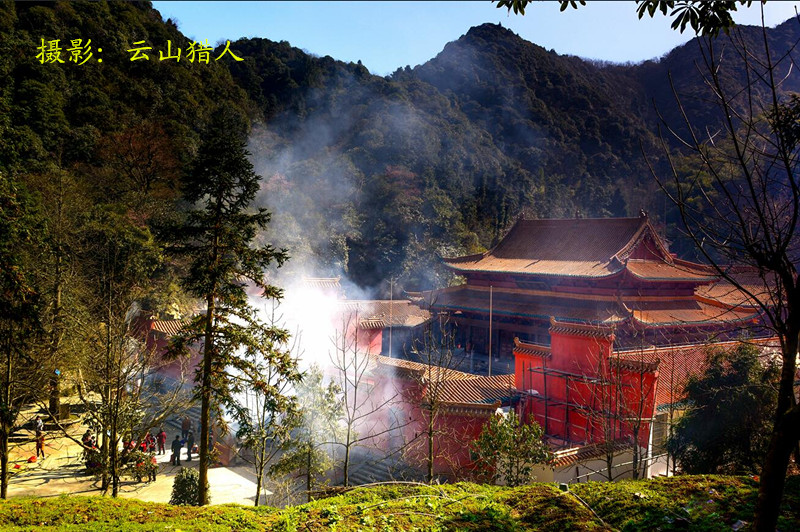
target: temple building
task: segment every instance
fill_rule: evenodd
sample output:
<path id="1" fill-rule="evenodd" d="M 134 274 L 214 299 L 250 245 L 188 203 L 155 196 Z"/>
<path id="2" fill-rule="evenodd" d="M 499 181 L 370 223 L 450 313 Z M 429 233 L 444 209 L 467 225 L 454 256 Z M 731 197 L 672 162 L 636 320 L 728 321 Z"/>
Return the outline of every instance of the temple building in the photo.
<path id="1" fill-rule="evenodd" d="M 442 260 L 447 267 L 467 280 L 464 284 L 426 293 L 422 305 L 434 312 L 448 313 L 455 324 L 456 343 L 465 346 L 468 352 L 497 357 L 510 369 L 516 340 L 543 347 L 551 346 L 551 322 L 564 323 L 614 329 L 614 351 L 734 339 L 744 334 L 759 335 L 764 333 L 754 329 L 759 323 L 758 310 L 742 301 L 731 303 L 732 297 L 709 267 L 679 259 L 670 253 L 644 213 L 639 218 L 599 219 L 519 220 L 497 246 L 485 253 Z"/>
<path id="2" fill-rule="evenodd" d="M 464 284 L 422 294 L 420 304 L 435 314 L 448 316 L 457 346 L 462 346 L 479 373 L 513 373 L 514 390 L 504 394 L 523 419 L 534 419 L 543 427 L 557 458 L 544 479 L 567 481 L 603 478 L 601 463 L 613 453 L 624 458 L 614 459 L 615 476 L 630 476 L 630 460 L 636 460 L 642 475 L 664 473 L 667 466 L 654 458 L 661 452 L 669 420 L 681 406 L 682 387 L 689 375 L 701 372 L 705 357 L 705 346 L 712 343 L 732 348 L 740 338 L 767 344 L 770 333 L 762 327 L 759 311 L 707 266 L 682 260 L 672 255 L 644 213 L 639 218 L 601 219 L 519 220 L 494 248 L 482 254 L 442 259 L 446 266 L 466 279 Z M 473 381 L 463 380 L 456 384 L 467 397 Z"/>

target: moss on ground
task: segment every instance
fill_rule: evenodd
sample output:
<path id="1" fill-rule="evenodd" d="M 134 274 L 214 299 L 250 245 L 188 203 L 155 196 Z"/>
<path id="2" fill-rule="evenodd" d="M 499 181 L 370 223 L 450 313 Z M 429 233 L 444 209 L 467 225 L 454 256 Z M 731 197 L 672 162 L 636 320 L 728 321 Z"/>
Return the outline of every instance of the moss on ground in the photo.
<path id="1" fill-rule="evenodd" d="M 232 530 L 294 531 L 299 530 L 416 530 L 513 531 L 536 530 L 568 531 L 639 530 L 729 530 L 736 521 L 751 522 L 758 483 L 748 477 L 689 476 L 615 483 L 591 483 L 572 485 L 566 494 L 551 484 L 537 484 L 516 488 L 504 488 L 466 483 L 439 486 L 407 485 L 400 484 L 354 489 L 344 494 L 285 509 L 247 507 L 235 505 L 214 506 L 205 508 L 182 507 L 124 499 L 70 496 L 45 499 L 23 498 L 0 502 L 0 526 L 5 530 Z M 790 477 L 779 524 L 781 530 L 800 530 L 800 477 Z"/>

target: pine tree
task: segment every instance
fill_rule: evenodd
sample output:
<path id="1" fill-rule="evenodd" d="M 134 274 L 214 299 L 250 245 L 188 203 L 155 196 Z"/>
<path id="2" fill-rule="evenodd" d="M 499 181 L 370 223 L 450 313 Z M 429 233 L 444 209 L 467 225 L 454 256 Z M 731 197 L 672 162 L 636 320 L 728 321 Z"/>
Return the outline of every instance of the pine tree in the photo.
<path id="1" fill-rule="evenodd" d="M 217 410 L 226 405 L 234 405 L 235 382 L 226 371 L 241 364 L 242 360 L 236 353 L 243 349 L 261 349 L 270 342 L 286 341 L 286 331 L 263 324 L 248 302 L 247 285 L 251 284 L 259 289 L 263 297 L 280 298 L 281 290 L 265 282 L 264 269 L 275 262 L 279 267 L 288 257 L 286 250 L 279 250 L 270 245 L 253 246 L 259 232 L 270 222 L 270 215 L 265 209 L 249 209 L 259 189 L 259 182 L 246 151 L 246 125 L 243 119 L 227 108 L 220 108 L 212 116 L 192 168 L 183 183 L 183 196 L 194 207 L 186 213 L 183 224 L 169 232 L 173 251 L 189 260 L 183 286 L 193 295 L 205 300 L 206 312 L 195 318 L 176 344 L 177 349 L 185 348 L 191 342 L 201 340 L 204 346 L 202 364 L 196 376 L 197 390 L 201 403 L 201 430 L 199 442 L 199 505 L 208 504 L 209 433 L 213 398 Z"/>
<path id="2" fill-rule="evenodd" d="M 9 474 L 9 439 L 16 426 L 22 406 L 36 396 L 35 390 L 42 388 L 41 373 L 31 347 L 35 336 L 39 331 L 39 294 L 32 274 L 30 249 L 41 236 L 41 230 L 34 203 L 21 184 L 14 179 L 0 174 L 0 498 L 6 498 Z"/>

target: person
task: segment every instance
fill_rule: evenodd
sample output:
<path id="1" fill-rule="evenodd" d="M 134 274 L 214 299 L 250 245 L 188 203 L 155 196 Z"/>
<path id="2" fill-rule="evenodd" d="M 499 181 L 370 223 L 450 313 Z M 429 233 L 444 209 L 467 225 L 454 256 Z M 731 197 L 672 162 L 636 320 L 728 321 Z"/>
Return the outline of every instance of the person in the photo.
<path id="1" fill-rule="evenodd" d="M 182 422 L 181 429 L 182 427 L 181 439 L 186 439 L 190 430 L 191 430 L 191 421 L 189 417 L 185 416 Z"/>
<path id="2" fill-rule="evenodd" d="M 153 432 L 149 432 L 147 436 L 147 441 L 148 445 L 147 452 L 151 453 L 155 453 L 156 447 L 156 440 L 152 433 Z"/>
<path id="3" fill-rule="evenodd" d="M 182 448 L 182 444 L 180 439 L 178 435 L 176 435 L 174 440 L 173 440 L 171 448 L 172 452 L 172 465 L 180 465 L 180 452 Z"/>
<path id="4" fill-rule="evenodd" d="M 167 435 L 163 428 L 161 428 L 159 433 L 157 434 L 158 452 L 159 455 L 165 454 L 165 446 L 167 438 Z"/>
<path id="5" fill-rule="evenodd" d="M 89 429 L 87 429 L 82 438 L 83 452 L 83 457 L 84 461 L 87 458 L 89 450 L 93 448 L 93 439 L 91 433 Z"/>
<path id="6" fill-rule="evenodd" d="M 44 435 L 41 431 L 37 431 L 36 436 L 36 453 L 37 459 L 41 453 L 41 457 L 44 461 L 45 458 L 44 447 Z"/>
<path id="7" fill-rule="evenodd" d="M 191 461 L 192 457 L 191 458 L 193 448 L 195 443 L 193 433 L 192 431 L 189 431 L 187 438 L 187 461 Z"/>
<path id="8" fill-rule="evenodd" d="M 35 427 L 35 431 L 37 435 L 43 431 L 43 421 L 40 416 L 36 415 L 34 422 Z"/>
<path id="9" fill-rule="evenodd" d="M 155 456 L 151 454 L 150 459 L 150 466 L 148 469 L 148 482 L 153 481 L 151 482 L 156 482 L 156 477 L 158 470 L 158 464 Z"/>

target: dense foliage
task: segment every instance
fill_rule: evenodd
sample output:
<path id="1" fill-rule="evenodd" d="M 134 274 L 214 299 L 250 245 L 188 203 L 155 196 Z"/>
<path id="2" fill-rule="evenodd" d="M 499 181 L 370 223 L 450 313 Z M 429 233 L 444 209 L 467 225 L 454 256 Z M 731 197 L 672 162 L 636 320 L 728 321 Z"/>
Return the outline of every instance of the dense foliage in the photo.
<path id="1" fill-rule="evenodd" d="M 668 449 L 676 459 L 682 470 L 688 473 L 755 473 L 759 471 L 766 453 L 777 397 L 777 383 L 780 371 L 776 360 L 763 356 L 757 348 L 742 343 L 735 351 L 711 349 L 707 355 L 705 371 L 700 375 L 691 377 L 685 387 L 688 405 L 686 413 L 678 419 L 668 443 Z"/>
<path id="2" fill-rule="evenodd" d="M 702 112 L 701 83 L 693 74 L 693 63 L 701 60 L 697 46 L 691 42 L 656 60 L 636 65 L 607 65 L 546 51 L 498 25 L 486 24 L 472 29 L 423 66 L 400 68 L 389 77 L 372 76 L 363 65 L 312 56 L 286 43 L 257 38 L 239 40 L 231 45 L 245 61 L 221 61 L 208 64 L 154 60 L 130 62 L 128 49 L 141 39 L 158 51 L 169 41 L 183 48 L 189 43 L 171 20 L 163 21 L 147 2 L 111 3 L 1 4 L 0 77 L 10 80 L 0 86 L 0 171 L 24 174 L 26 182 L 55 169 L 76 175 L 82 197 L 90 202 L 124 201 L 148 222 L 173 213 L 164 200 L 176 200 L 178 179 L 196 153 L 203 125 L 216 104 L 241 109 L 254 120 L 249 145 L 256 171 L 263 176 L 258 201 L 276 214 L 265 240 L 292 249 L 296 267 L 318 275 L 347 273 L 363 286 L 382 286 L 391 276 L 409 290 L 447 282 L 436 256 L 474 253 L 494 244 L 521 212 L 534 217 L 635 215 L 641 207 L 663 221 L 666 209 L 641 155 L 642 147 L 656 166 L 663 165 L 656 139 L 659 111 L 669 123 L 679 123 L 667 73 L 702 129 L 716 127 L 712 114 Z M 40 64 L 35 55 L 42 39 L 91 39 L 95 48 L 103 48 L 101 63 Z M 798 36 L 796 27 L 788 22 L 768 32 L 776 54 L 788 49 Z M 781 90 L 796 91 L 800 86 L 796 75 L 786 79 Z M 754 28 L 744 27 L 741 35 L 750 42 L 760 37 Z"/>
<path id="3" fill-rule="evenodd" d="M 197 470 L 193 468 L 188 468 L 182 467 L 175 476 L 170 503 L 174 505 L 187 505 L 194 506 L 198 505 L 199 495 L 199 474 Z"/>
<path id="4" fill-rule="evenodd" d="M 506 416 L 494 415 L 484 427 L 477 440 L 471 443 L 480 464 L 491 471 L 491 477 L 495 482 L 502 480 L 504 484 L 512 487 L 526 484 L 535 480 L 534 469 L 537 465 L 547 464 L 552 458 L 552 453 L 543 439 L 544 431 L 541 426 L 532 419 L 527 423 L 522 423 L 512 409 Z"/>

